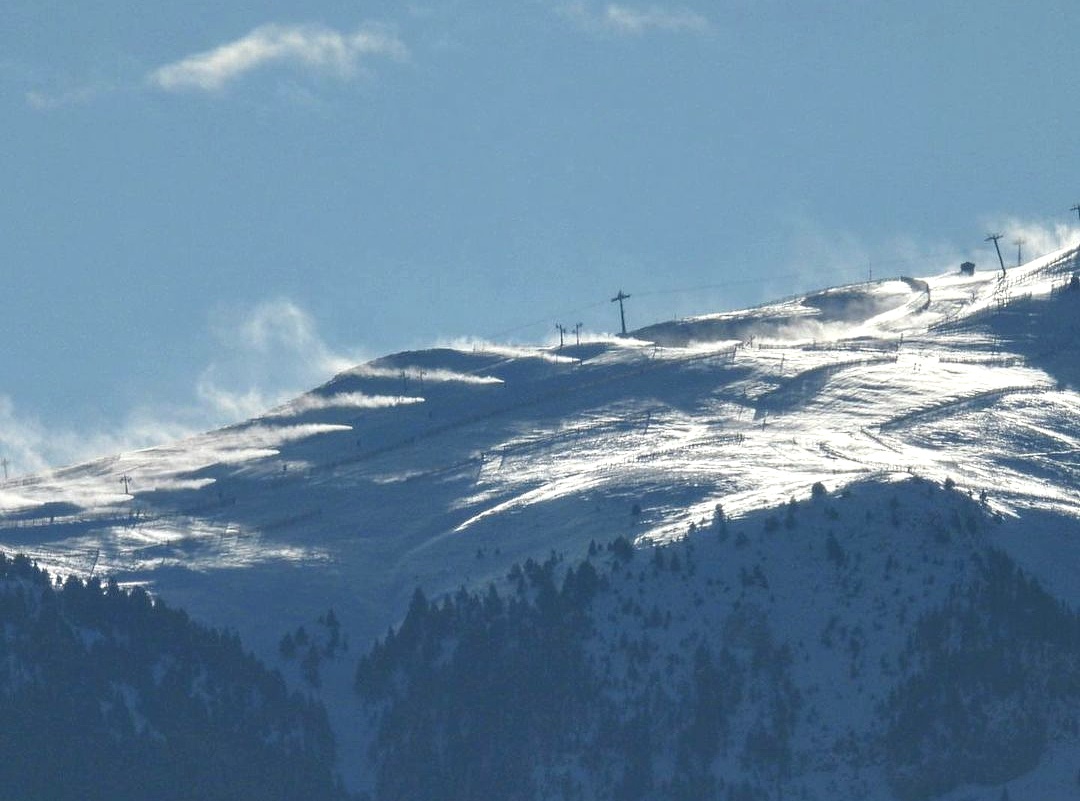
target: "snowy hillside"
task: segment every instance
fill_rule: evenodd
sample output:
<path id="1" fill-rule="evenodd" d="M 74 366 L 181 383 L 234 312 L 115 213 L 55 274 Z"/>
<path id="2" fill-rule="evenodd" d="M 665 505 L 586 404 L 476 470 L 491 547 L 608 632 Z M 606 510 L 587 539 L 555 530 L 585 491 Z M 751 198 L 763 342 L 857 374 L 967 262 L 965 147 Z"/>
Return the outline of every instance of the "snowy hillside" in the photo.
<path id="1" fill-rule="evenodd" d="M 281 634 L 333 608 L 354 644 L 364 648 L 402 618 L 416 585 L 432 595 L 503 579 L 510 564 L 556 552 L 580 558 L 592 541 L 668 542 L 711 520 L 719 503 L 730 520 L 808 496 L 815 481 L 830 488 L 888 483 L 913 475 L 954 484 L 1003 521 L 988 535 L 1057 596 L 1080 605 L 1075 576 L 1080 568 L 1080 292 L 1067 289 L 1079 252 L 1068 248 L 1007 272 L 894 279 L 841 287 L 748 310 L 657 324 L 622 338 L 599 337 L 563 347 L 517 348 L 483 345 L 395 354 L 360 366 L 257 419 L 169 446 L 125 454 L 0 485 L 0 549 L 26 552 L 44 567 L 83 576 L 93 571 L 140 583 L 200 618 L 233 627 L 264 657 L 275 658 Z"/>
<path id="2" fill-rule="evenodd" d="M 113 581 L 66 579 L 62 585 L 23 557 L 0 557 L 0 776 L 7 796 L 33 801 L 113 801 L 152 798 L 162 801 L 260 799 L 346 801 L 334 777 L 335 743 L 325 712 L 319 704 L 290 691 L 281 676 L 258 662 L 234 635 L 197 625 L 182 611 L 152 600 L 141 587 L 125 592 Z"/>
<path id="3" fill-rule="evenodd" d="M 513 567 L 506 587 L 429 602 L 418 594 L 401 626 L 361 660 L 355 681 L 364 706 L 355 721 L 378 721 L 370 770 L 377 798 L 523 798 L 767 801 L 790 798 L 836 801 L 926 801 L 933 798 L 998 801 L 1009 787 L 1015 797 L 1070 799 L 1079 792 L 1080 614 L 1060 605 L 992 544 L 1002 525 L 983 505 L 959 491 L 914 478 L 896 484 L 859 483 L 833 495 L 817 484 L 810 501 L 788 503 L 782 512 L 756 512 L 731 523 L 718 516 L 679 541 L 635 552 L 625 540 L 590 549 L 586 557 L 569 565 L 555 558 Z M 363 764 L 366 750 L 342 755 Z"/>

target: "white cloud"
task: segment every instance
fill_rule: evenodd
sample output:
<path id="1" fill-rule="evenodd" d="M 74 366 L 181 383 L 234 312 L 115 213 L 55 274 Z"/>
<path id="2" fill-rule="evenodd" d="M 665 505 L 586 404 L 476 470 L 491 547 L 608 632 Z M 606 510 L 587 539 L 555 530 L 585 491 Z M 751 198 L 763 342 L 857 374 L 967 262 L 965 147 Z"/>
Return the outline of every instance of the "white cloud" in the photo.
<path id="1" fill-rule="evenodd" d="M 626 35 L 640 35 L 653 31 L 692 33 L 705 33 L 711 28 L 710 21 L 704 16 L 686 8 L 668 8 L 657 5 L 641 6 L 629 6 L 610 2 L 599 9 L 583 2 L 575 2 L 560 7 L 560 13 L 585 28 L 596 30 L 603 30 Z"/>
<path id="2" fill-rule="evenodd" d="M 403 60 L 408 54 L 407 48 L 389 28 L 367 24 L 348 34 L 320 25 L 311 24 L 293 25 L 267 24 L 256 28 L 241 38 L 163 66 L 153 71 L 148 77 L 150 84 L 167 91 L 218 91 L 232 81 L 250 72 L 275 65 L 325 72 L 344 79 L 356 75 L 362 59 L 379 55 Z"/>
<path id="3" fill-rule="evenodd" d="M 639 34 L 654 29 L 658 30 L 703 32 L 709 28 L 708 20 L 704 16 L 685 9 L 666 10 L 656 6 L 640 9 L 614 4 L 610 4 L 605 7 L 603 15 L 604 22 L 611 28 L 628 33 Z"/>
<path id="4" fill-rule="evenodd" d="M 34 109 L 40 111 L 48 111 L 63 107 L 87 104 L 116 90 L 115 86 L 102 83 L 97 83 L 56 91 L 32 90 L 25 93 L 26 102 Z"/>

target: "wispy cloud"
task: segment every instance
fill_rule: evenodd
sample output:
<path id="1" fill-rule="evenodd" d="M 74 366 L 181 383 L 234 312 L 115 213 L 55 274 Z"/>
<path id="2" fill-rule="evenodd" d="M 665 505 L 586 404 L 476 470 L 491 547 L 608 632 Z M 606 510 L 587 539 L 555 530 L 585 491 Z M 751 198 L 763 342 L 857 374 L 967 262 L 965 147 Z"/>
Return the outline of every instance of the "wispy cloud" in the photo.
<path id="1" fill-rule="evenodd" d="M 218 355 L 196 376 L 191 397 L 174 402 L 151 404 L 134 408 L 117 421 L 103 421 L 92 430 L 54 425 L 17 408 L 11 397 L 0 394 L 0 456 L 8 460 L 8 471 L 12 476 L 175 441 L 210 429 L 260 415 L 365 360 L 363 353 L 333 349 L 320 335 L 312 316 L 294 302 L 281 298 L 238 309 L 219 309 L 211 323 L 211 332 L 218 346 Z"/>
<path id="2" fill-rule="evenodd" d="M 359 70 L 363 59 L 376 56 L 405 59 L 409 50 L 391 29 L 377 25 L 365 25 L 350 33 L 344 33 L 321 25 L 311 24 L 286 25 L 268 24 L 256 28 L 241 38 L 163 66 L 150 73 L 148 79 L 151 85 L 166 91 L 217 91 L 246 74 L 275 65 L 326 73 L 345 79 L 355 76 Z"/>
<path id="3" fill-rule="evenodd" d="M 26 91 L 25 96 L 26 102 L 34 109 L 40 111 L 48 111 L 64 107 L 83 105 L 89 103 L 115 91 L 117 87 L 104 83 L 95 83 L 56 91 L 36 90 Z"/>
<path id="4" fill-rule="evenodd" d="M 657 5 L 633 6 L 611 3 L 598 7 L 582 2 L 573 2 L 560 7 L 559 12 L 582 27 L 593 30 L 603 30 L 625 35 L 641 35 L 655 31 L 677 33 L 704 33 L 710 30 L 711 25 L 709 19 L 703 15 L 685 8 L 670 8 Z"/>

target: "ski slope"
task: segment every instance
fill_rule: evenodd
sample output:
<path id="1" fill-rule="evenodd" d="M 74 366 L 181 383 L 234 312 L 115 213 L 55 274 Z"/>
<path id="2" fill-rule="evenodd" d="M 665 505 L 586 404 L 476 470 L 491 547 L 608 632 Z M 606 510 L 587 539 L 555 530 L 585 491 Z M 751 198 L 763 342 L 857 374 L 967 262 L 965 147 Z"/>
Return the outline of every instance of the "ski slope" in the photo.
<path id="1" fill-rule="evenodd" d="M 416 584 L 433 594 L 502 576 L 511 562 L 557 550 L 572 555 L 620 535 L 656 542 L 679 538 L 721 504 L 730 518 L 806 496 L 816 480 L 833 489 L 861 480 L 891 481 L 912 473 L 981 493 L 1001 515 L 1080 515 L 1079 293 L 1065 289 L 1077 267 L 1077 249 L 1065 249 L 1000 273 L 891 279 L 836 288 L 747 310 L 657 324 L 624 338 L 598 337 L 573 346 L 524 348 L 481 345 L 395 354 L 361 365 L 257 419 L 163 447 L 123 454 L 0 484 L 0 548 L 29 553 L 44 566 L 68 574 L 106 573 L 142 584 L 206 620 L 236 628 L 257 651 L 271 655 L 281 633 L 333 606 L 361 647 L 399 619 Z"/>

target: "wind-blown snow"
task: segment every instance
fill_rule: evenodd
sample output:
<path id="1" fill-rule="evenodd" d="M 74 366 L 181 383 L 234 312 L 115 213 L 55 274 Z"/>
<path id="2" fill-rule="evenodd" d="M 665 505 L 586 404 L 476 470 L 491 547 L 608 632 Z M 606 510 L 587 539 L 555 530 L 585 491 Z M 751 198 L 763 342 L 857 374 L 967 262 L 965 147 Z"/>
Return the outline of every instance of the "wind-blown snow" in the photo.
<path id="1" fill-rule="evenodd" d="M 1076 296 L 1052 293 L 1073 271 L 1074 252 L 1065 249 L 1011 270 L 1003 281 L 997 273 L 895 279 L 838 288 L 748 310 L 658 324 L 626 338 L 530 349 L 476 345 L 393 355 L 358 367 L 256 420 L 166 447 L 140 451 L 3 484 L 2 543 L 31 550 L 45 563 L 78 569 L 69 553 L 100 549 L 98 568 L 125 572 L 137 567 L 127 554 L 153 531 L 156 542 L 185 541 L 190 545 L 174 562 L 200 571 L 273 562 L 291 547 L 325 549 L 343 572 L 378 586 L 387 615 L 415 580 L 496 571 L 462 561 L 481 548 L 518 556 L 542 542 L 565 546 L 627 533 L 657 541 L 681 536 L 690 520 L 707 516 L 718 502 L 733 515 L 803 494 L 818 479 L 835 486 L 871 476 L 887 480 L 910 472 L 987 491 L 997 508 L 1012 515 L 1032 508 L 1077 514 L 1078 394 L 1053 364 L 1053 349 L 1075 347 Z M 224 532 L 277 541 L 283 548 L 239 548 Z M 1054 342 L 1031 336 L 1032 324 L 1056 335 Z M 167 582 L 139 572 L 167 592 Z"/>
<path id="2" fill-rule="evenodd" d="M 657 542 L 682 537 L 690 522 L 710 518 L 717 503 L 732 517 L 807 495 L 817 480 L 834 489 L 866 479 L 888 482 L 912 473 L 986 494 L 989 505 L 1006 516 L 1080 516 L 1080 293 L 1063 289 L 1077 266 L 1077 251 L 1067 248 L 1007 272 L 894 279 L 847 286 L 748 310 L 658 324 L 621 339 L 527 349 L 472 344 L 389 356 L 355 368 L 256 420 L 165 447 L 124 454 L 0 485 L 0 547 L 27 552 L 48 567 L 84 575 L 92 569 L 143 583 L 202 617 L 234 627 L 258 650 L 269 655 L 283 631 L 334 606 L 361 646 L 398 619 L 417 583 L 433 593 L 502 576 L 510 562 L 555 550 L 573 553 L 620 535 Z M 1020 558 L 1037 563 L 1036 542 Z"/>

